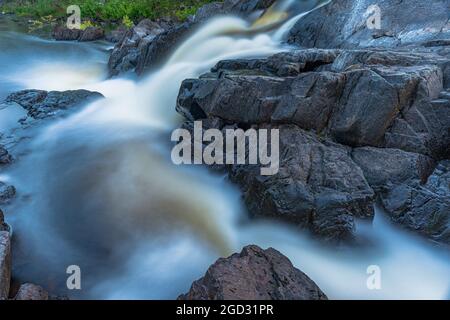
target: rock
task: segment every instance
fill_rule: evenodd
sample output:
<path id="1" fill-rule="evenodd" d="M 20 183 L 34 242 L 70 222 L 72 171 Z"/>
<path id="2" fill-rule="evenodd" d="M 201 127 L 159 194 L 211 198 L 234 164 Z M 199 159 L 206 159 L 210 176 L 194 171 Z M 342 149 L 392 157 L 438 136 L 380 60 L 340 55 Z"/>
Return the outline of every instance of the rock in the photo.
<path id="1" fill-rule="evenodd" d="M 450 203 L 449 199 L 450 189 L 450 161 L 446 160 L 441 162 L 436 168 L 432 175 L 428 179 L 427 183 L 423 185 L 417 180 L 411 180 L 407 183 L 397 185 L 386 192 L 382 199 L 383 205 L 391 219 L 409 229 L 424 236 L 437 243 L 441 244 L 450 245 Z"/>
<path id="2" fill-rule="evenodd" d="M 421 0 L 400 1 L 388 0 L 343 0 L 341 1 L 333 1 L 319 9 L 312 12 L 298 21 L 290 32 L 288 42 L 304 47 L 333 48 L 378 47 L 394 47 L 414 44 L 441 39 L 448 39 L 450 35 L 450 26 L 448 14 L 449 9 L 447 0 L 431 0 L 425 2 Z M 374 13 L 366 14 L 371 5 L 376 5 L 380 8 L 381 24 L 381 30 L 372 30 L 367 27 L 367 19 Z"/>
<path id="3" fill-rule="evenodd" d="M 222 258 L 210 267 L 204 277 L 194 282 L 189 292 L 180 296 L 178 300 L 327 300 L 326 296 L 320 289 L 307 275 L 295 268 L 289 260 L 279 252 L 272 248 L 264 250 L 256 246 L 249 246 L 244 248 L 240 254 L 235 254 L 227 258 Z"/>
<path id="4" fill-rule="evenodd" d="M 92 92 L 85 90 L 63 91 L 64 92 L 52 91 L 49 92 L 40 90 L 24 90 L 12 94 L 6 98 L 6 102 L 15 102 L 24 108 L 28 113 L 28 115 L 36 119 L 40 119 L 50 117 L 55 115 L 61 111 L 77 107 L 103 97 L 99 92 Z"/>
<path id="5" fill-rule="evenodd" d="M 308 49 L 279 54 L 265 59 L 236 60 L 219 62 L 212 72 L 197 79 L 188 79 L 182 85 L 178 101 L 177 110 L 189 119 L 218 117 L 228 122 L 244 124 L 277 123 L 295 124 L 306 130 L 312 130 L 329 136 L 340 143 L 355 147 L 367 146 L 395 148 L 428 155 L 438 159 L 445 159 L 450 149 L 449 144 L 450 120 L 449 97 L 444 90 L 444 73 L 449 59 L 428 51 L 414 53 L 396 52 Z"/>
<path id="6" fill-rule="evenodd" d="M 41 287 L 33 284 L 27 283 L 26 284 L 22 284 L 19 289 L 19 290 L 14 299 L 17 300 L 49 300 L 49 294 Z"/>
<path id="7" fill-rule="evenodd" d="M 112 51 L 108 64 L 108 68 L 110 76 L 114 76 L 134 69 L 137 65 L 139 56 L 145 55 L 145 52 L 150 42 L 154 40 L 157 35 L 162 33 L 171 23 L 159 23 L 146 19 L 141 21 L 138 25 L 129 30 L 125 33 Z"/>
<path id="8" fill-rule="evenodd" d="M 4 231 L 9 232 L 10 232 L 10 228 L 8 224 L 5 222 L 4 218 L 4 214 L 2 210 L 0 208 L 0 232 Z"/>
<path id="9" fill-rule="evenodd" d="M 11 163 L 13 159 L 12 160 L 12 156 L 9 153 L 7 149 L 0 145 L 0 166 L 6 165 Z"/>
<path id="10" fill-rule="evenodd" d="M 83 32 L 82 30 L 76 29 L 68 29 L 67 27 L 63 26 L 56 26 L 52 32 L 52 36 L 55 40 L 60 41 L 73 41 L 78 40 L 81 36 Z"/>
<path id="11" fill-rule="evenodd" d="M 123 26 L 119 26 L 118 28 L 105 33 L 105 40 L 114 43 L 118 43 L 122 40 L 129 30 L 127 27 Z"/>
<path id="12" fill-rule="evenodd" d="M 366 148 L 355 148 L 352 154 L 354 160 L 363 171 L 368 182 L 378 193 L 384 208 L 393 221 L 438 243 L 450 244 L 450 203 L 448 199 L 450 192 L 450 161 L 444 161 L 437 165 L 433 159 L 423 155 L 394 149 Z"/>
<path id="13" fill-rule="evenodd" d="M 436 166 L 436 162 L 431 158 L 427 156 L 415 153 L 407 152 L 398 149 L 382 148 L 364 147 L 362 148 L 355 148 L 352 153 L 352 157 L 355 162 L 362 170 L 369 184 L 376 190 L 382 192 L 394 186 L 401 184 L 410 180 L 416 180 L 420 182 L 425 183 Z"/>
<path id="14" fill-rule="evenodd" d="M 10 200 L 14 198 L 16 194 L 16 190 L 14 186 L 11 186 L 4 183 L 0 181 L 0 204 L 4 204 L 9 202 Z"/>
<path id="15" fill-rule="evenodd" d="M 56 26 L 52 32 L 52 36 L 55 40 L 60 41 L 79 41 L 83 42 L 100 40 L 105 37 L 105 33 L 103 29 L 99 27 L 88 27 L 84 30 L 76 29 L 69 29 L 65 26 Z"/>
<path id="16" fill-rule="evenodd" d="M 87 27 L 82 33 L 79 38 L 80 43 L 81 42 L 94 41 L 103 39 L 105 37 L 105 33 L 103 29 L 98 27 Z"/>
<path id="17" fill-rule="evenodd" d="M 314 134 L 304 131 L 293 125 L 270 127 L 280 129 L 280 168 L 278 174 L 271 176 L 260 176 L 259 166 L 237 165 L 231 167 L 230 174 L 230 179 L 241 187 L 244 193 L 244 200 L 252 216 L 276 219 L 289 222 L 303 229 L 307 229 L 323 240 L 334 243 L 354 240 L 355 218 L 372 219 L 374 214 L 374 192 L 367 182 L 361 170 L 351 159 L 350 150 L 328 140 L 322 140 Z"/>
<path id="18" fill-rule="evenodd" d="M 4 300 L 8 299 L 11 277 L 11 246 L 9 233 L 5 231 L 0 231 L 0 300 Z"/>

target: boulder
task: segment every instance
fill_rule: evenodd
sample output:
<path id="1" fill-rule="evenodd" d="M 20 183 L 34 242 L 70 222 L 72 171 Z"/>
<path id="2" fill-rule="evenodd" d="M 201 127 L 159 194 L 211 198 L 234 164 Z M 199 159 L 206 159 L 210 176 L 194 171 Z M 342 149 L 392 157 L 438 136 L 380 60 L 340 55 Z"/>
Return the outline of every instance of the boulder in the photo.
<path id="1" fill-rule="evenodd" d="M 393 221 L 398 223 L 410 230 L 426 237 L 432 241 L 439 244 L 450 245 L 450 203 L 449 199 L 450 191 L 450 161 L 446 160 L 439 163 L 433 173 L 425 184 L 421 184 L 419 180 L 410 180 L 406 183 L 401 184 L 394 186 L 387 191 L 382 198 L 382 203 L 386 211 Z"/>
<path id="2" fill-rule="evenodd" d="M 298 21 L 290 32 L 288 42 L 304 47 L 333 48 L 380 47 L 394 47 L 440 40 L 450 38 L 450 26 L 448 14 L 449 10 L 448 0 L 432 0 L 428 1 L 416 0 L 403 1 L 385 0 L 341 0 L 339 1 L 331 1 L 326 5 L 310 13 Z M 381 29 L 368 29 L 366 20 L 375 13 L 368 11 L 369 7 L 377 4 L 380 10 Z"/>
<path id="3" fill-rule="evenodd" d="M 11 247 L 10 236 L 8 232 L 4 231 L 0 231 L 0 300 L 4 300 L 8 299 L 11 277 Z"/>
<path id="4" fill-rule="evenodd" d="M 41 287 L 33 284 L 27 283 L 21 285 L 18 292 L 13 300 L 49 300 L 49 294 Z"/>
<path id="5" fill-rule="evenodd" d="M 16 194 L 16 190 L 14 186 L 8 185 L 5 183 L 0 181 L 0 204 L 5 204 L 9 202 L 10 200 L 14 198 Z"/>
<path id="6" fill-rule="evenodd" d="M 103 97 L 100 93 L 83 90 L 76 90 L 59 92 L 57 91 L 50 91 L 50 92 L 39 90 L 24 90 L 11 94 L 6 98 L 6 102 L 15 102 L 27 110 L 29 116 L 36 119 L 48 118 L 57 114 L 61 111 L 71 109 L 88 103 Z"/>
<path id="7" fill-rule="evenodd" d="M 12 160 L 12 156 L 11 156 L 6 148 L 0 145 L 0 166 L 6 165 L 11 163 L 13 159 Z"/>
<path id="8" fill-rule="evenodd" d="M 67 27 L 63 26 L 56 26 L 52 32 L 52 36 L 55 40 L 60 41 L 75 41 L 79 39 L 83 33 L 83 31 L 79 29 L 68 29 Z"/>
<path id="9" fill-rule="evenodd" d="M 194 282 L 189 292 L 180 296 L 178 300 L 327 300 L 326 296 L 316 284 L 305 274 L 293 266 L 289 259 L 273 248 L 264 250 L 256 246 L 249 246 L 244 248 L 240 254 L 235 254 L 227 258 L 221 258 L 209 268 L 204 277 Z"/>
<path id="10" fill-rule="evenodd" d="M 158 35 L 165 31 L 169 27 L 170 23 L 167 22 L 159 23 L 146 19 L 141 21 L 138 25 L 129 30 L 123 35 L 114 48 L 108 62 L 108 68 L 110 76 L 114 76 L 135 69 L 137 65 L 139 56 L 144 55 L 147 47 L 155 38 Z"/>
<path id="11" fill-rule="evenodd" d="M 279 54 L 263 59 L 236 60 L 219 62 L 210 73 L 196 79 L 188 79 L 182 85 L 176 109 L 190 120 L 217 117 L 229 122 L 242 124 L 281 123 L 295 124 L 304 129 L 327 135 L 340 143 L 355 147 L 370 146 L 396 148 L 427 155 L 439 159 L 445 159 L 450 149 L 449 143 L 450 121 L 449 96 L 444 88 L 444 76 L 449 59 L 426 50 L 409 55 L 404 52 L 336 50 L 308 49 Z"/>
<path id="12" fill-rule="evenodd" d="M 98 27 L 88 27 L 82 32 L 78 40 L 81 42 L 94 41 L 103 39 L 105 37 L 105 33 L 103 29 Z"/>

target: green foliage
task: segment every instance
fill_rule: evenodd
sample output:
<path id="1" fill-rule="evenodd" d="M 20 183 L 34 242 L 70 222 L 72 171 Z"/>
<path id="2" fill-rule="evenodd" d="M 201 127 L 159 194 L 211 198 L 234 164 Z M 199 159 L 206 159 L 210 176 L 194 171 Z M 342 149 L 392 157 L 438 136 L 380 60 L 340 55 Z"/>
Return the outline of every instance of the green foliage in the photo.
<path id="1" fill-rule="evenodd" d="M 7 1 L 1 6 L 0 11 L 2 11 L 32 18 L 38 20 L 45 16 L 51 16 L 62 19 L 67 16 L 66 9 L 69 5 L 78 5 L 81 9 L 82 19 L 101 21 L 121 21 L 126 20 L 128 25 L 141 19 L 146 18 L 154 19 L 162 17 L 176 17 L 181 20 L 185 19 L 190 15 L 194 14 L 199 7 L 215 0 L 112 0 L 24 0 L 20 1 Z"/>

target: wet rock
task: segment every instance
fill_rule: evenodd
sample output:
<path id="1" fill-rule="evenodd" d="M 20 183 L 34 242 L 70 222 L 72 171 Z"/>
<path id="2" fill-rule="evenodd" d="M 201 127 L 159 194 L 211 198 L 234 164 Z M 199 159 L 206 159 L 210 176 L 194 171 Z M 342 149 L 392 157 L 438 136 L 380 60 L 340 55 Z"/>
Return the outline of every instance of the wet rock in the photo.
<path id="1" fill-rule="evenodd" d="M 79 41 L 82 42 L 94 41 L 103 39 L 105 37 L 105 33 L 103 29 L 98 27 L 87 27 L 82 33 L 79 38 Z"/>
<path id="2" fill-rule="evenodd" d="M 373 219 L 374 192 L 367 182 L 361 170 L 352 160 L 350 154 L 350 149 L 319 137 L 292 125 L 270 126 L 280 130 L 280 168 L 278 174 L 271 176 L 261 176 L 259 166 L 239 165 L 232 166 L 230 173 L 230 179 L 241 187 L 244 193 L 244 200 L 252 216 L 276 219 L 292 223 L 300 228 L 308 230 L 323 240 L 334 243 L 354 240 L 355 218 Z"/>
<path id="3" fill-rule="evenodd" d="M 401 184 L 394 187 L 387 191 L 382 200 L 383 205 L 392 220 L 415 232 L 420 234 L 439 244 L 450 245 L 450 203 L 449 199 L 450 191 L 450 160 L 440 162 L 432 174 L 425 185 L 416 180 L 411 180 L 407 183 Z"/>
<path id="4" fill-rule="evenodd" d="M 448 14 L 449 9 L 447 0 L 431 0 L 425 2 L 421 0 L 400 1 L 388 0 L 343 0 L 341 1 L 334 1 L 300 19 L 290 32 L 289 41 L 303 47 L 334 48 L 377 47 L 394 47 L 425 42 L 440 39 L 448 39 L 450 35 L 450 26 Z M 372 30 L 367 27 L 367 20 L 371 14 L 366 14 L 370 5 L 377 5 L 381 11 L 381 30 Z"/>
<path id="5" fill-rule="evenodd" d="M 4 300 L 8 299 L 9 289 L 10 289 L 11 273 L 11 249 L 10 236 L 8 232 L 4 231 L 0 231 L 0 300 Z"/>
<path id="6" fill-rule="evenodd" d="M 100 40 L 105 37 L 105 33 L 103 29 L 99 27 L 89 27 L 84 30 L 76 29 L 70 29 L 65 26 L 56 26 L 52 32 L 52 36 L 55 40 L 60 41 L 79 41 L 83 42 Z"/>
<path id="7" fill-rule="evenodd" d="M 146 19 L 141 21 L 138 25 L 129 30 L 125 33 L 112 51 L 108 64 L 108 68 L 110 76 L 113 76 L 135 69 L 137 65 L 139 56 L 143 55 L 149 43 L 153 41 L 157 35 L 162 33 L 169 27 L 170 23 L 167 22 L 159 23 Z"/>
<path id="8" fill-rule="evenodd" d="M 12 160 L 12 156 L 9 153 L 7 149 L 0 145 L 0 166 L 6 165 L 11 163 L 13 159 Z"/>
<path id="9" fill-rule="evenodd" d="M 289 259 L 273 248 L 263 250 L 256 246 L 249 246 L 244 248 L 240 254 L 235 254 L 227 258 L 222 258 L 209 268 L 204 277 L 194 282 L 189 292 L 179 297 L 180 300 L 327 300 L 326 296 L 314 282 L 305 274 L 293 266 Z"/>
<path id="10" fill-rule="evenodd" d="M 27 110 L 29 116 L 38 119 L 50 117 L 56 115 L 59 111 L 75 108 L 101 98 L 103 97 L 100 93 L 84 90 L 62 91 L 63 92 L 53 91 L 48 92 L 40 90 L 24 90 L 12 94 L 6 98 L 6 102 L 15 102 Z"/>
<path id="11" fill-rule="evenodd" d="M 83 33 L 83 31 L 78 29 L 68 29 L 67 27 L 63 26 L 56 26 L 52 32 L 52 36 L 55 40 L 60 41 L 75 41 L 79 39 Z"/>
<path id="12" fill-rule="evenodd" d="M 49 300 L 49 294 L 41 287 L 33 284 L 27 283 L 26 284 L 22 284 L 19 289 L 19 290 L 14 299 L 17 300 Z"/>
<path id="13" fill-rule="evenodd" d="M 0 181 L 0 204 L 4 204 L 9 202 L 10 200 L 14 198 L 16 194 L 16 190 L 14 186 L 8 185 L 5 183 Z"/>
<path id="14" fill-rule="evenodd" d="M 449 151 L 450 113 L 448 95 L 443 91 L 445 69 L 450 60 L 428 51 L 411 54 L 395 52 L 308 49 L 279 54 L 265 59 L 236 60 L 219 62 L 212 72 L 197 79 L 188 79 L 182 85 L 177 105 L 178 111 L 190 119 L 217 117 L 229 122 L 242 124 L 279 123 L 295 124 L 306 130 L 312 130 L 331 137 L 340 143 L 355 147 L 368 146 L 396 148 L 428 155 L 440 159 L 445 159 Z"/>
<path id="15" fill-rule="evenodd" d="M 8 224 L 5 222 L 4 218 L 4 214 L 2 210 L 0 208 L 0 232 L 4 231 L 9 232 L 10 232 L 10 228 Z"/>
<path id="16" fill-rule="evenodd" d="M 119 26 L 118 28 L 105 33 L 105 40 L 114 43 L 118 43 L 122 40 L 129 30 L 127 27 L 123 26 Z"/>

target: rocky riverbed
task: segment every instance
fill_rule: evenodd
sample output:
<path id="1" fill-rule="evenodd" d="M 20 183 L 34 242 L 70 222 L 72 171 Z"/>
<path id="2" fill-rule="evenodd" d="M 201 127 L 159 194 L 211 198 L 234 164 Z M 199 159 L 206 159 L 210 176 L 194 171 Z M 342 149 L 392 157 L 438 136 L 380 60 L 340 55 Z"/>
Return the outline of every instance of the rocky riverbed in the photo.
<path id="1" fill-rule="evenodd" d="M 384 12 L 382 30 L 368 30 L 362 17 L 367 8 L 375 2 L 343 0 L 326 3 L 299 19 L 292 20 L 280 46 L 269 46 L 263 55 L 239 54 L 231 59 L 215 61 L 212 68 L 197 67 L 176 89 L 177 98 L 155 100 L 131 91 L 138 101 L 129 103 L 173 101 L 172 108 L 184 119 L 170 126 L 192 129 L 194 121 L 201 120 L 208 129 L 280 129 L 280 170 L 276 176 L 261 176 L 256 165 L 229 165 L 213 168 L 226 175 L 226 181 L 239 188 L 250 223 L 266 222 L 286 225 L 293 234 L 310 235 L 318 246 L 336 249 L 365 250 L 372 245 L 360 226 L 373 223 L 380 207 L 401 235 L 405 231 L 419 236 L 429 249 L 447 255 L 450 244 L 450 44 L 449 6 L 445 0 L 399 2 L 387 0 L 377 2 Z M 28 88 L 8 95 L 0 105 L 0 110 L 20 109 L 22 113 L 13 129 L 0 133 L 0 173 L 28 158 L 23 148 L 38 129 L 49 125 L 55 135 L 64 127 L 68 133 L 55 143 L 70 143 L 67 138 L 74 138 L 75 128 L 81 122 L 83 140 L 66 151 L 55 152 L 47 159 L 53 171 L 67 177 L 84 177 L 81 186 L 71 185 L 66 193 L 53 181 L 45 192 L 56 196 L 33 195 L 45 200 L 58 198 L 55 208 L 65 208 L 64 195 L 86 189 L 103 195 L 104 181 L 118 185 L 131 180 L 128 186 L 143 186 L 144 190 L 156 192 L 155 203 L 165 197 L 134 171 L 143 168 L 143 159 L 126 158 L 127 179 L 108 178 L 100 163 L 93 163 L 88 172 L 68 169 L 58 161 L 69 155 L 71 163 L 87 165 L 92 156 L 99 156 L 87 145 L 99 135 L 94 129 L 108 122 L 103 118 L 89 127 L 87 123 L 115 103 L 102 93 L 76 88 L 69 91 L 51 91 Z M 192 212 L 189 218 L 174 216 L 207 231 L 205 237 L 221 250 L 222 257 L 209 268 L 205 276 L 194 282 L 189 291 L 170 292 L 171 298 L 188 299 L 271 299 L 326 300 L 329 293 L 305 274 L 301 261 L 292 262 L 276 248 L 264 250 L 257 246 L 245 246 L 241 253 L 231 255 L 204 216 L 197 216 L 201 204 L 179 203 L 175 211 Z M 179 71 L 170 69 L 167 62 L 177 46 L 197 32 L 207 21 L 216 16 L 230 14 L 253 20 L 267 12 L 275 1 L 253 0 L 228 0 L 205 6 L 186 22 L 144 20 L 129 30 L 123 30 L 110 54 L 107 68 L 109 77 L 129 77 L 133 72 L 140 76 L 150 75 L 146 88 L 150 91 L 164 87 L 164 81 L 172 80 Z M 124 259 L 122 253 L 112 252 L 120 244 L 106 236 L 97 242 L 86 235 L 79 239 L 79 231 L 120 230 L 123 247 L 129 234 L 121 230 L 132 222 L 125 220 L 119 224 L 108 216 L 106 224 L 90 218 L 93 210 L 108 211 L 110 199 L 122 194 L 107 193 L 109 203 L 85 202 L 84 195 L 70 196 L 68 212 L 78 212 L 79 220 L 69 217 L 70 222 L 77 221 L 63 242 L 80 241 L 79 246 L 93 248 L 88 253 L 90 266 L 106 257 L 113 262 Z M 0 209 L 0 299 L 56 299 L 39 286 L 25 282 L 22 271 L 17 282 L 12 264 L 15 246 L 11 242 L 12 228 L 6 222 Z M 111 172 L 121 172 L 117 154 L 141 153 L 142 132 L 131 142 L 137 147 L 123 148 L 122 140 L 129 142 L 129 123 L 136 120 L 119 112 L 116 118 L 108 119 L 114 125 L 101 133 L 104 141 L 123 131 L 126 137 L 111 143 L 114 147 L 97 143 L 101 156 L 111 160 L 105 164 Z M 140 207 L 115 205 L 110 214 L 121 217 L 122 211 L 137 212 L 142 227 L 164 220 L 153 212 L 151 223 L 140 217 L 148 206 L 169 215 L 168 202 L 158 207 L 135 195 L 133 205 L 144 204 Z M 17 201 L 30 201 L 22 189 L 0 174 L 0 208 L 11 211 Z M 103 38 L 99 31 L 90 30 L 81 35 L 58 28 L 53 35 L 59 40 L 94 40 Z M 54 229 L 66 230 L 65 216 L 51 217 Z M 160 79 L 153 73 L 164 65 L 173 73 Z M 258 30 L 250 27 L 243 33 L 250 37 L 271 29 Z M 319 3 L 307 0 L 303 11 L 310 11 Z M 103 100 L 104 108 L 97 112 L 94 107 Z M 151 180 L 160 181 L 155 168 Z M 184 200 L 186 190 L 175 194 Z M 226 30 L 225 35 L 232 37 L 236 31 Z M 14 231 L 13 242 L 22 234 Z M 124 118 L 127 125 L 115 127 Z M 51 291 L 47 283 L 38 283 Z M 443 269 L 449 268 L 446 257 Z M 87 176 L 96 177 L 93 183 Z"/>

